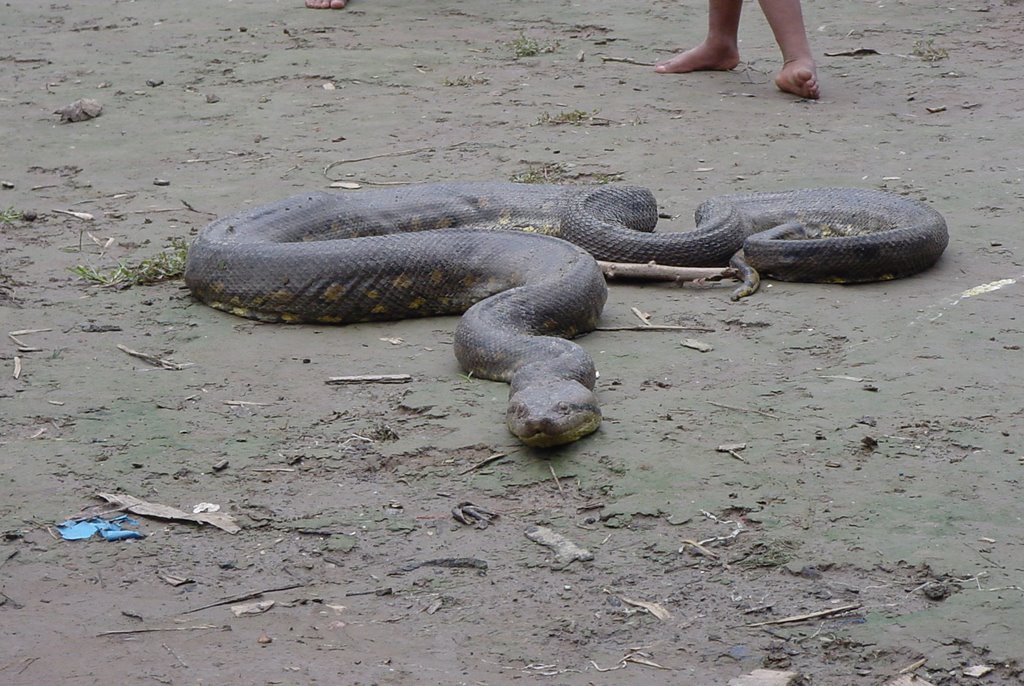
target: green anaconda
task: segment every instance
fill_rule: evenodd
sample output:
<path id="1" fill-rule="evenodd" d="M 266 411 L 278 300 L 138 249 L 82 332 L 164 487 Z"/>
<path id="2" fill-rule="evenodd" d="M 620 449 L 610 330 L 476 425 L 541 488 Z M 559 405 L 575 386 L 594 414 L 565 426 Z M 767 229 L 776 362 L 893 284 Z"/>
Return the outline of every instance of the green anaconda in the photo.
<path id="1" fill-rule="evenodd" d="M 201 231 L 189 250 L 184 281 L 198 299 L 215 308 L 263 321 L 347 323 L 464 313 L 455 332 L 455 355 L 467 373 L 511 384 L 506 424 L 527 445 L 546 447 L 573 441 L 597 429 L 602 416 L 593 391 L 597 373 L 590 355 L 567 339 L 595 328 L 606 299 L 606 284 L 594 259 L 685 266 L 751 265 L 741 295 L 756 289 L 757 272 L 782 280 L 852 283 L 904 277 L 931 267 L 949 241 L 943 216 L 919 202 L 876 190 L 831 188 L 716 196 L 697 208 L 695 230 L 654 233 L 659 211 L 652 193 L 642 188 L 616 186 L 546 186 L 500 183 L 441 183 L 335 194 L 321 192 L 302 194 L 220 218 Z"/>

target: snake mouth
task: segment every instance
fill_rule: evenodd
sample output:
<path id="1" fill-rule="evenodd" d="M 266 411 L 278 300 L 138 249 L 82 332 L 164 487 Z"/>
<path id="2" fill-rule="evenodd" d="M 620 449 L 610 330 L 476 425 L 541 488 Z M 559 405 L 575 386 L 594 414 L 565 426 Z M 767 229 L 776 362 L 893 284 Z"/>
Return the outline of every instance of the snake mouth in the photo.
<path id="1" fill-rule="evenodd" d="M 571 443 L 597 430 L 602 420 L 601 412 L 592 391 L 573 381 L 574 388 L 534 388 L 524 389 L 510 398 L 506 417 L 509 430 L 524 444 L 531 447 L 548 448 Z M 565 397 L 570 390 L 574 396 L 571 400 Z"/>
<path id="2" fill-rule="evenodd" d="M 521 432 L 522 428 L 516 429 L 510 428 L 520 441 L 528 446 L 538 448 L 550 448 L 574 442 L 597 430 L 601 422 L 601 418 L 599 414 L 590 416 L 570 428 L 562 426 L 555 430 L 538 430 L 532 433 Z"/>

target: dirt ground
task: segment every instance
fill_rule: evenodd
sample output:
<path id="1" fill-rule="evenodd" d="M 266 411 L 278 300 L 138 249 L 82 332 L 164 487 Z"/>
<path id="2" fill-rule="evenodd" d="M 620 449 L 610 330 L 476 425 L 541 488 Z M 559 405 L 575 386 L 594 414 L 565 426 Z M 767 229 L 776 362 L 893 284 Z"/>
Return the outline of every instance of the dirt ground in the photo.
<path id="1" fill-rule="evenodd" d="M 646 65 L 702 38 L 706 4 L 658 0 L 647 3 L 354 0 L 345 12 L 309 12 L 299 0 L 88 0 L 60 3 L 8 0 L 0 9 L 0 208 L 38 217 L 0 222 L 0 314 L 4 336 L 0 388 L 0 682 L 7 684 L 725 684 L 758 668 L 797 672 L 809 684 L 885 684 L 909 666 L 923 684 L 1015 684 L 1024 681 L 1024 548 L 1021 495 L 1024 473 L 1021 254 L 1024 27 L 1020 2 L 806 2 L 805 14 L 823 85 L 821 102 L 800 101 L 773 89 L 778 51 L 754 2 L 743 17 L 742 67 L 733 72 L 663 77 Z M 139 263 L 223 213 L 340 181 L 363 185 L 515 178 L 627 183 L 652 188 L 667 216 L 662 230 L 686 230 L 698 202 L 715 194 L 832 185 L 889 189 L 928 202 L 947 217 L 951 245 L 937 267 L 913 279 L 855 287 L 774 283 L 741 304 L 728 301 L 728 288 L 613 284 L 603 325 L 637 325 L 632 307 L 684 331 L 597 331 L 580 340 L 598 361 L 605 423 L 597 435 L 547 454 L 518 448 L 503 426 L 506 386 L 462 376 L 450 352 L 454 318 L 342 327 L 260 325 L 193 302 L 179 280 L 125 289 L 95 286 L 71 270 Z M 138 515 L 143 541 L 63 541 L 54 526 L 72 516 L 109 509 L 96 493 L 121 493 L 185 510 L 213 502 L 241 526 L 238 532 Z M 594 559 L 562 565 L 524 533 L 539 524 L 591 551 Z M 99 118 L 64 124 L 53 111 L 82 97 L 101 102 Z M 451 510 L 467 501 L 501 515 L 484 529 L 456 522 Z M 409 373 L 408 384 L 327 385 L 329 376 Z M 126 353 L 118 345 L 184 365 L 166 370 Z M 235 606 L 273 600 L 262 614 L 235 616 Z M 708 344 L 708 353 L 683 346 L 685 338 Z"/>

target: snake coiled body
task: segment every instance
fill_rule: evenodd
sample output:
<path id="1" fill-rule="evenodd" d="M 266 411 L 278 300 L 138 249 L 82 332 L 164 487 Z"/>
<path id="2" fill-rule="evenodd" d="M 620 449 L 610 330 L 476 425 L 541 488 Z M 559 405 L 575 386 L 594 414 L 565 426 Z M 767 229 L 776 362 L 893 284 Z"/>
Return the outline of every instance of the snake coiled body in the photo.
<path id="1" fill-rule="evenodd" d="M 299 195 L 220 218 L 201 231 L 189 251 L 184 280 L 195 296 L 212 307 L 263 321 L 346 323 L 463 313 L 455 333 L 455 353 L 463 369 L 477 376 L 511 383 L 507 425 L 525 444 L 545 447 L 573 441 L 597 429 L 602 417 L 592 390 L 596 377 L 593 361 L 583 349 L 567 339 L 595 328 L 606 298 L 606 286 L 595 259 L 683 266 L 720 266 L 734 259 L 782 280 L 857 282 L 908 276 L 932 265 L 947 245 L 947 231 L 941 215 L 921 203 L 884 192 L 859 189 L 822 189 L 720 196 L 699 206 L 693 231 L 654 233 L 658 218 L 657 202 L 647 189 L 615 186 L 586 187 L 483 183 L 441 183 L 342 194 L 314 193 Z"/>

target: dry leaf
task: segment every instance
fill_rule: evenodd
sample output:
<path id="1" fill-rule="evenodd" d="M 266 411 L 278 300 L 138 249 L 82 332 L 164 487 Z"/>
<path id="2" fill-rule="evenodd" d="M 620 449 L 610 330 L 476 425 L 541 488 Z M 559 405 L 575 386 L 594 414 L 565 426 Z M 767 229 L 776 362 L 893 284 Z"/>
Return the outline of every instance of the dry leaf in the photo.
<path id="1" fill-rule="evenodd" d="M 86 221 L 90 221 L 94 220 L 94 216 L 92 214 L 84 212 L 79 212 L 67 210 L 54 209 L 53 212 L 70 216 Z M 97 240 L 94 237 L 93 240 Z"/>
<path id="2" fill-rule="evenodd" d="M 255 602 L 232 606 L 230 611 L 237 617 L 258 615 L 267 611 L 275 605 L 275 601 L 271 600 L 263 600 Z"/>
<path id="3" fill-rule="evenodd" d="M 620 596 L 621 601 L 629 605 L 641 608 L 663 621 L 668 620 L 671 616 L 670 612 L 662 606 L 656 603 L 644 601 L 634 600 Z"/>
<path id="4" fill-rule="evenodd" d="M 192 522 L 211 525 L 233 534 L 239 532 L 241 528 L 230 515 L 219 513 L 203 513 L 193 514 L 171 507 L 159 504 L 147 502 L 127 494 L 116 494 L 98 493 L 97 496 L 125 510 L 141 516 L 149 516 L 158 518 Z"/>

